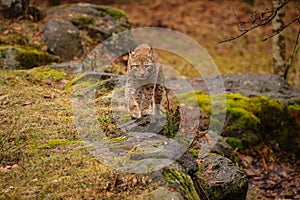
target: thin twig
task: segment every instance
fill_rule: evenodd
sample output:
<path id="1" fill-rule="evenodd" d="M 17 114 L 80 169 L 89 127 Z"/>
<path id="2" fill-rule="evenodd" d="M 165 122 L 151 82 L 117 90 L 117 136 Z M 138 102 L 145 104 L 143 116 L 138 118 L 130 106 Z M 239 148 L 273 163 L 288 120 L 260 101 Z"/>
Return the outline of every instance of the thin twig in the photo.
<path id="1" fill-rule="evenodd" d="M 233 14 L 236 19 L 239 31 L 243 33 L 245 30 L 244 31 L 241 25 L 241 22 L 239 20 L 237 15 L 233 6 L 232 5 L 232 10 Z"/>
<path id="2" fill-rule="evenodd" d="M 265 41 L 273 37 L 281 32 L 286 28 L 295 22 L 298 21 L 300 22 L 300 14 L 299 16 L 295 18 L 291 21 L 276 32 L 269 36 L 263 39 L 262 41 Z"/>
<path id="3" fill-rule="evenodd" d="M 255 29 L 261 26 L 265 26 L 267 24 L 272 21 L 277 14 L 279 10 L 283 8 L 289 1 L 290 0 L 287 0 L 284 2 L 274 10 L 273 11 L 270 15 L 263 19 L 261 19 L 261 22 L 247 29 L 243 29 L 242 33 L 236 36 L 233 36 L 227 39 L 223 40 L 222 40 L 218 42 L 219 44 L 231 41 L 239 38 L 243 36 L 254 29 Z M 239 20 L 238 23 L 240 23 Z"/>
<path id="4" fill-rule="evenodd" d="M 287 79 L 287 75 L 289 70 L 291 67 L 293 63 L 293 61 L 297 53 L 299 46 L 300 29 L 300 26 L 298 32 L 297 37 L 295 43 L 295 45 L 292 53 L 289 59 L 289 61 L 286 68 L 284 76 L 285 79 Z"/>

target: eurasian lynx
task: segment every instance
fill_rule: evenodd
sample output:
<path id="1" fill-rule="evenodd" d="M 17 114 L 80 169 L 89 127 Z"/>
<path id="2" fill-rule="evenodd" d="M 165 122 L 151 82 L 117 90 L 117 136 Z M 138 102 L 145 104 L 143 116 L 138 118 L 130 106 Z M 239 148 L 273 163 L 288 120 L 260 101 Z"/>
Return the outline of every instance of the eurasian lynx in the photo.
<path id="1" fill-rule="evenodd" d="M 129 112 L 133 118 L 139 118 L 143 116 L 150 115 L 156 115 L 160 113 L 159 105 L 161 102 L 164 93 L 163 76 L 161 65 L 159 61 L 157 53 L 147 44 L 142 44 L 134 49 L 134 51 L 129 53 L 129 56 L 127 68 L 127 79 L 125 92 L 125 96 L 127 103 Z"/>

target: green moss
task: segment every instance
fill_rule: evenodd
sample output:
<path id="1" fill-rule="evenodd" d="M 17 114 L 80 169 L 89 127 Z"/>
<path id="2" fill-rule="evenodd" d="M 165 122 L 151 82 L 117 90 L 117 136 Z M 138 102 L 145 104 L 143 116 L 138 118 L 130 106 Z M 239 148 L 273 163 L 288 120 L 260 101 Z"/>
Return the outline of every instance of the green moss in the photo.
<path id="1" fill-rule="evenodd" d="M 74 140 L 72 141 L 59 139 L 55 139 L 53 140 L 49 140 L 46 144 L 40 145 L 32 145 L 33 149 L 42 149 L 53 148 L 59 146 L 66 146 L 74 144 L 79 144 L 83 142 L 82 140 Z"/>
<path id="2" fill-rule="evenodd" d="M 9 59 L 16 59 L 12 62 L 14 62 L 10 68 L 25 69 L 30 69 L 38 66 L 45 65 L 49 63 L 54 61 L 58 61 L 59 60 L 55 57 L 50 55 L 43 51 L 39 51 L 39 50 L 27 47 L 21 46 L 0 46 L 0 65 L 4 66 L 4 63 L 1 63 L 1 58 L 3 59 L 7 59 L 9 55 Z"/>
<path id="3" fill-rule="evenodd" d="M 37 68 L 30 69 L 28 72 L 28 73 L 34 82 L 35 81 L 42 82 L 46 80 L 51 80 L 56 82 L 64 79 L 68 76 L 67 75 L 66 73 L 55 69 L 51 67 L 35 67 Z"/>
<path id="4" fill-rule="evenodd" d="M 107 116 L 103 116 L 105 117 L 99 117 L 98 120 L 100 123 L 108 124 L 111 123 L 111 118 Z"/>
<path id="5" fill-rule="evenodd" d="M 198 164 L 198 169 L 199 169 L 197 173 L 201 173 L 205 168 L 205 166 L 201 164 Z"/>
<path id="6" fill-rule="evenodd" d="M 169 171 L 164 173 L 165 180 L 171 184 L 177 183 L 178 185 L 179 183 L 179 189 L 185 193 L 185 198 L 188 200 L 200 200 L 200 199 L 194 186 L 193 179 L 192 181 L 191 177 L 183 172 L 181 172 L 174 170 L 169 170 Z"/>
<path id="7" fill-rule="evenodd" d="M 210 96 L 206 93 L 197 90 L 193 92 L 189 92 L 181 94 L 180 94 L 179 98 L 181 102 L 187 105 L 193 105 L 195 100 L 196 101 L 197 101 L 199 105 L 200 109 L 200 111 L 204 112 L 208 114 L 211 114 L 211 100 Z"/>
<path id="8" fill-rule="evenodd" d="M 130 136 L 119 136 L 121 137 L 116 137 L 110 138 L 112 137 L 106 138 L 107 140 L 108 141 L 112 143 L 120 143 L 127 140 L 129 137 Z"/>
<path id="9" fill-rule="evenodd" d="M 226 120 L 221 134 L 224 136 L 237 138 L 241 141 L 239 145 L 236 141 L 230 141 L 233 146 L 240 148 L 242 143 L 244 148 L 249 144 L 256 144 L 262 141 L 276 141 L 286 149 L 300 149 L 295 147 L 296 143 L 291 144 L 291 140 L 296 142 L 298 137 L 294 127 L 300 127 L 300 101 L 293 101 L 292 103 L 286 104 L 264 96 L 250 97 L 246 97 L 239 94 L 226 94 Z M 196 91 L 193 93 L 189 92 L 181 95 L 182 103 L 190 104 L 196 101 L 198 101 L 201 113 L 205 113 L 209 116 L 211 116 L 211 100 L 215 100 L 219 98 L 224 98 L 224 94 L 214 95 L 209 95 L 200 91 Z M 217 118 L 213 117 L 210 124 L 218 124 Z M 219 111 L 218 108 L 213 112 L 214 116 L 217 116 Z"/>
<path id="10" fill-rule="evenodd" d="M 300 112 L 300 104 L 291 104 L 287 106 L 288 112 L 289 114 L 291 111 L 295 111 Z"/>
<path id="11" fill-rule="evenodd" d="M 105 6 L 99 5 L 101 6 L 97 6 L 97 10 L 101 11 L 100 15 L 105 16 L 107 14 L 111 16 L 116 19 L 119 19 L 123 17 L 127 19 L 127 16 L 123 10 L 121 10 L 113 8 L 106 6 Z"/>
<path id="12" fill-rule="evenodd" d="M 238 139 L 233 137 L 229 137 L 226 141 L 231 147 L 236 148 L 242 149 L 243 147 L 241 141 Z"/>
<path id="13" fill-rule="evenodd" d="M 190 148 L 189 150 L 188 150 L 191 155 L 195 158 L 198 158 L 198 153 L 197 149 Z"/>
<path id="14" fill-rule="evenodd" d="M 98 80 L 100 79 L 92 76 L 90 76 L 86 73 L 83 73 L 78 75 L 77 76 L 67 83 L 64 89 L 67 90 L 72 90 L 74 85 L 76 85 L 77 88 L 87 88 L 92 87 L 97 85 L 95 84 L 99 84 L 102 82 Z"/>
<path id="15" fill-rule="evenodd" d="M 174 177 L 173 177 L 172 173 L 168 172 L 164 173 L 164 178 L 168 183 L 173 184 L 175 183 Z"/>
<path id="16" fill-rule="evenodd" d="M 245 130 L 256 130 L 260 121 L 251 111 L 248 111 L 241 107 L 227 107 L 227 115 L 229 115 L 232 119 L 232 123 L 228 124 L 226 128 L 226 131 Z"/>
<path id="17" fill-rule="evenodd" d="M 89 17 L 85 16 L 81 15 L 83 16 L 79 16 L 75 18 L 72 18 L 71 21 L 74 25 L 79 26 L 83 28 L 87 27 L 89 25 L 94 23 L 93 19 Z"/>
<path id="18" fill-rule="evenodd" d="M 18 33 L 14 34 L 10 34 L 4 35 L 6 34 L 0 34 L 0 44 L 5 45 L 27 45 L 25 46 L 29 45 L 29 40 L 28 36 Z"/>

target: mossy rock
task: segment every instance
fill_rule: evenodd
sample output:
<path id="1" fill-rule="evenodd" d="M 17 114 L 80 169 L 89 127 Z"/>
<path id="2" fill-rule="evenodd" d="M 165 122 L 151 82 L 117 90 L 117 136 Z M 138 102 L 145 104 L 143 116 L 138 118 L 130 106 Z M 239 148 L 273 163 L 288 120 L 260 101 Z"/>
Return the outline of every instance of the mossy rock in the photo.
<path id="1" fill-rule="evenodd" d="M 101 14 L 99 14 L 103 16 L 108 15 L 109 15 L 114 18 L 117 19 L 119 19 L 123 17 L 127 19 L 127 17 L 126 13 L 122 10 L 117 9 L 106 6 L 101 5 L 96 7 L 98 11 L 101 11 Z"/>
<path id="2" fill-rule="evenodd" d="M 198 194 L 205 199 L 218 200 L 224 200 L 231 199 L 240 200 L 244 200 L 247 194 L 248 184 L 248 180 L 246 174 L 242 171 L 230 160 L 226 158 L 216 154 L 208 154 L 202 161 L 201 165 L 199 167 L 200 169 L 194 179 L 194 184 L 199 186 Z"/>
<path id="3" fill-rule="evenodd" d="M 164 173 L 164 177 L 166 181 L 170 184 L 177 185 L 177 186 L 184 195 L 185 199 L 190 200 L 200 200 L 200 198 L 194 185 L 192 178 L 187 174 L 181 171 L 177 171 L 176 169 L 167 169 L 162 173 Z"/>
<path id="4" fill-rule="evenodd" d="M 239 94 L 226 94 L 226 118 L 224 126 L 220 135 L 228 137 L 237 138 L 242 143 L 237 145 L 236 141 L 229 142 L 236 147 L 242 148 L 246 147 L 250 144 L 257 144 L 262 141 L 279 143 L 283 149 L 295 153 L 300 153 L 299 147 L 300 143 L 299 128 L 300 130 L 300 99 L 289 102 L 285 102 L 272 99 L 262 96 L 246 97 Z M 201 112 L 204 112 L 211 116 L 211 98 L 217 98 L 221 94 L 208 96 L 209 95 L 200 91 L 195 91 Z M 184 99 L 188 102 L 192 95 L 188 93 L 183 95 Z"/>
<path id="5" fill-rule="evenodd" d="M 48 64 L 55 61 L 58 61 L 57 57 L 52 56 L 47 53 L 46 52 L 31 48 L 22 46 L 0 46 L 0 67 L 6 69 L 30 69 L 39 66 Z"/>
<path id="6" fill-rule="evenodd" d="M 100 79 L 98 75 L 94 76 L 93 74 L 83 73 L 82 74 L 78 74 L 77 76 L 67 83 L 64 89 L 67 90 L 72 90 L 75 85 L 76 87 L 76 89 L 90 89 L 97 86 L 98 85 L 100 85 L 102 81 Z"/>

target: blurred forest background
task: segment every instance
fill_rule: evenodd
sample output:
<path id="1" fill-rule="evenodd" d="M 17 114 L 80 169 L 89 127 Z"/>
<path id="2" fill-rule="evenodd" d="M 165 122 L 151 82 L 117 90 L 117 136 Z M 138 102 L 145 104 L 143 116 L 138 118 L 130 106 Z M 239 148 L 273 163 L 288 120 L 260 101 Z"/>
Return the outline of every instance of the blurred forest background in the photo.
<path id="1" fill-rule="evenodd" d="M 236 40 L 219 44 L 220 41 L 240 34 L 239 28 L 236 20 L 250 22 L 253 18 L 253 13 L 258 14 L 272 9 L 272 5 L 271 1 L 253 0 L 237 0 L 231 1 L 215 0 L 211 1 L 183 0 L 154 0 L 152 1 L 142 0 L 54 0 L 56 1 L 31 0 L 31 4 L 37 6 L 44 8 L 61 4 L 85 2 L 108 5 L 125 11 L 133 28 L 138 27 L 163 27 L 179 31 L 194 39 L 204 47 L 212 57 L 222 73 L 273 73 L 272 48 L 272 38 L 265 41 L 261 41 L 272 34 L 272 24 L 270 23 L 255 29 L 242 37 Z M 286 38 L 286 61 L 288 61 L 292 53 L 295 43 L 299 26 L 299 22 L 295 22 L 283 31 Z M 299 15 L 299 2 L 295 1 L 289 2 L 286 6 L 286 13 L 284 18 L 285 24 L 289 22 Z M 289 71 L 288 79 L 291 84 L 294 84 L 296 59 L 292 67 Z"/>

